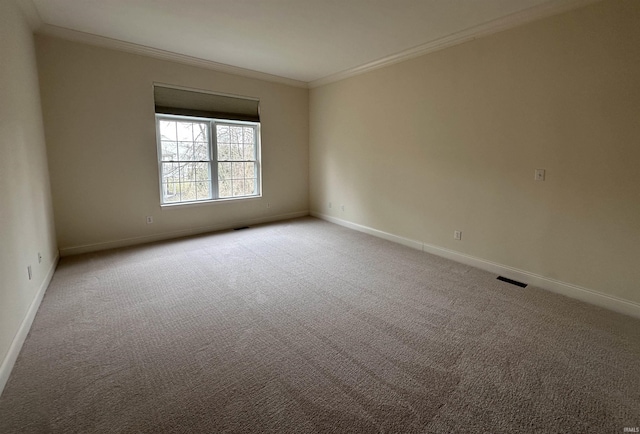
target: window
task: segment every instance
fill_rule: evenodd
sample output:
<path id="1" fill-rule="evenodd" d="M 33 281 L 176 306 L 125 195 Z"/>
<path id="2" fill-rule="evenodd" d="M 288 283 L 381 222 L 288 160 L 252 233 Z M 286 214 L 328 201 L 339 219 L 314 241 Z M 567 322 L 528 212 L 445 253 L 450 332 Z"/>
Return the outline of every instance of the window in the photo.
<path id="1" fill-rule="evenodd" d="M 155 84 L 154 91 L 161 198 L 162 205 L 166 205 L 261 196 L 260 173 L 260 134 L 259 101 L 254 98 L 232 96 Z"/>
<path id="2" fill-rule="evenodd" d="M 160 182 L 162 204 L 187 203 L 222 199 L 242 198 L 260 195 L 259 156 L 259 123 L 167 115 L 156 115 L 157 127 Z"/>

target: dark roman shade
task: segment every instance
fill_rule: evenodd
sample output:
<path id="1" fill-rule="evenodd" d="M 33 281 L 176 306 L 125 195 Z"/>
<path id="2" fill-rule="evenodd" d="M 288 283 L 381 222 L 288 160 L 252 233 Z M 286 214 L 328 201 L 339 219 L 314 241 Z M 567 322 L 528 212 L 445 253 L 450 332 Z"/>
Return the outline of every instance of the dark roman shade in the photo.
<path id="1" fill-rule="evenodd" d="M 216 94 L 154 85 L 155 110 L 157 114 L 164 114 L 201 117 L 232 120 L 259 122 L 259 100 L 255 99 Z"/>

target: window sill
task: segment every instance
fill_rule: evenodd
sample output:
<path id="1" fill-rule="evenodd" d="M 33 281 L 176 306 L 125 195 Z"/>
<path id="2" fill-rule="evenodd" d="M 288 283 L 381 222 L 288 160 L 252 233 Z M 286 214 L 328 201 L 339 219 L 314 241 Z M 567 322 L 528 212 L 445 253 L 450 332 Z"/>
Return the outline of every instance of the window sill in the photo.
<path id="1" fill-rule="evenodd" d="M 161 204 L 160 206 L 162 210 L 169 209 L 174 209 L 188 207 L 192 207 L 205 206 L 219 204 L 236 202 L 241 201 L 252 201 L 262 199 L 262 195 L 257 195 L 255 196 L 241 197 L 209 200 L 192 202 L 174 203 Z"/>

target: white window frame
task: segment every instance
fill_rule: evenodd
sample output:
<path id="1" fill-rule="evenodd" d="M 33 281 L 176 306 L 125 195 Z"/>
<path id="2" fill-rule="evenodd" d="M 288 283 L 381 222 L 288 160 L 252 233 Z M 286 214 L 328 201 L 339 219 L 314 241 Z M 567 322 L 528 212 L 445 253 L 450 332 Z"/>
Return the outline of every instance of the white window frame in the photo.
<path id="1" fill-rule="evenodd" d="M 155 115 L 156 129 L 158 166 L 160 202 L 162 207 L 168 207 L 221 202 L 253 199 L 262 197 L 261 141 L 260 122 L 242 121 L 201 117 L 159 114 Z M 208 163 L 210 170 L 210 184 L 211 198 L 170 202 L 164 202 L 163 179 L 163 172 L 162 163 L 181 161 L 165 161 L 162 157 L 162 139 L 160 131 L 160 120 L 195 122 L 208 124 L 209 156 L 209 161 L 192 161 L 196 163 Z M 240 125 L 254 128 L 255 138 L 255 160 L 218 160 L 217 132 L 216 125 Z M 250 162 L 255 164 L 256 178 L 255 194 L 231 197 L 220 197 L 219 190 L 218 164 L 226 162 Z"/>

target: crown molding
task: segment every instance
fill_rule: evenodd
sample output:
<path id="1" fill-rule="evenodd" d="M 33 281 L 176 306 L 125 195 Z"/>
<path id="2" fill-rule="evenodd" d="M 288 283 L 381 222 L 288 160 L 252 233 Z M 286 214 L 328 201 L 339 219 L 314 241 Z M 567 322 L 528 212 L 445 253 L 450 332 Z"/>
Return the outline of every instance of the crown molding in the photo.
<path id="1" fill-rule="evenodd" d="M 544 18 L 582 7 L 603 0 L 555 0 L 476 26 L 472 27 L 365 64 L 307 82 L 225 64 L 150 47 L 43 23 L 32 0 L 15 0 L 27 17 L 29 23 L 36 33 L 76 42 L 155 58 L 240 76 L 302 88 L 315 88 L 372 71 L 495 33 L 523 25 Z"/>
<path id="2" fill-rule="evenodd" d="M 534 7 L 476 26 L 466 29 L 398 53 L 379 59 L 375 61 L 315 80 L 308 83 L 308 88 L 314 88 L 362 74 L 440 50 L 485 36 L 523 25 L 536 20 L 555 15 L 575 9 L 597 2 L 602 0 L 557 0 Z"/>
<path id="3" fill-rule="evenodd" d="M 41 35 L 50 36 L 66 40 L 130 53 L 184 64 L 249 78 L 282 84 L 290 86 L 304 88 L 309 87 L 306 82 L 261 72 L 216 62 L 163 50 L 87 33 L 56 26 L 45 24 L 37 28 L 37 33 Z M 19 0 L 28 2 L 32 0 Z"/>
<path id="4" fill-rule="evenodd" d="M 15 0 L 16 4 L 23 13 L 32 31 L 36 31 L 44 24 L 40 15 L 32 0 Z"/>

